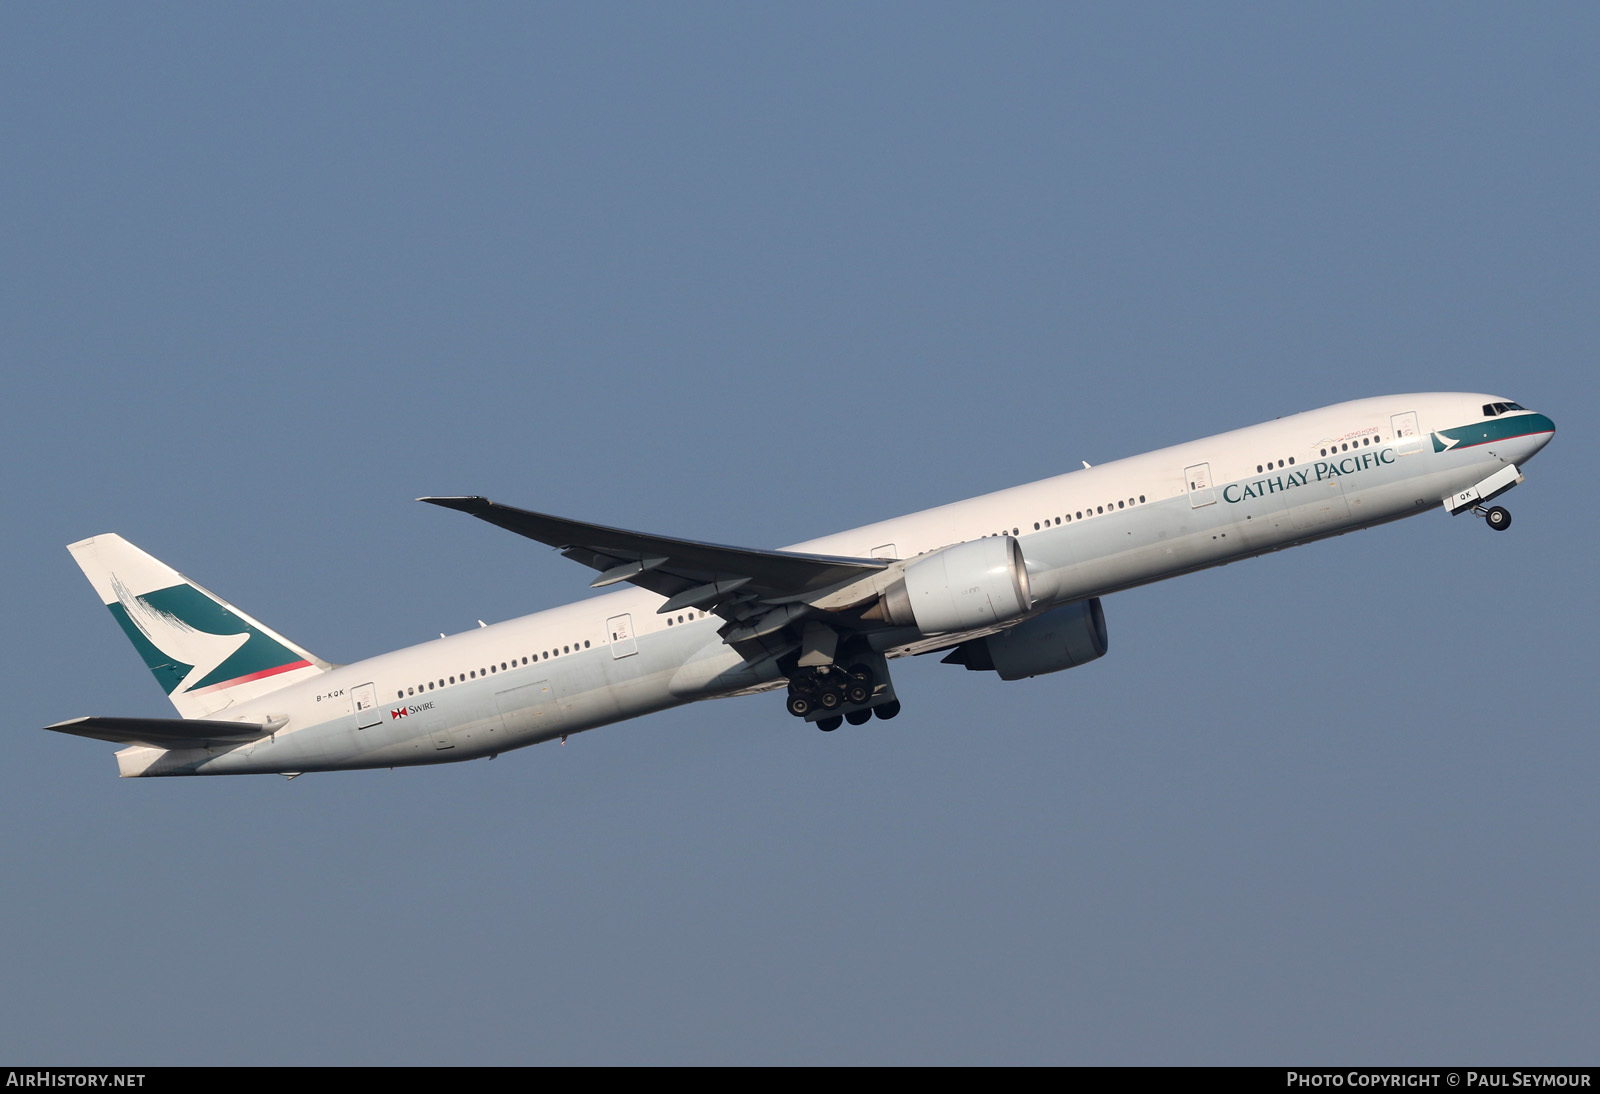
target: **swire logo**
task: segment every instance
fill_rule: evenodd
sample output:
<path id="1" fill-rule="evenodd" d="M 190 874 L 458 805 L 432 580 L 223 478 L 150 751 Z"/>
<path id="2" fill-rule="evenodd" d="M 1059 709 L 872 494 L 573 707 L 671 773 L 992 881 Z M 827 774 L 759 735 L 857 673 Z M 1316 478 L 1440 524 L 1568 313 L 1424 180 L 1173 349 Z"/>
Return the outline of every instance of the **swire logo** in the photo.
<path id="1" fill-rule="evenodd" d="M 391 720 L 399 719 L 407 716 L 409 710 L 405 707 L 391 709 Z"/>

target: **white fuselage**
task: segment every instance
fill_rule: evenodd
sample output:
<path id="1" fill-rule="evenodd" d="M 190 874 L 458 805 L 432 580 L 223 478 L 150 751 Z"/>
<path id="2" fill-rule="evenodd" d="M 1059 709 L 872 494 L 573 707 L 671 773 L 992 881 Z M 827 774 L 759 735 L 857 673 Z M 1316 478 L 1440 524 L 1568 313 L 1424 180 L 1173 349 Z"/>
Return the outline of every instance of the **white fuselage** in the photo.
<path id="1" fill-rule="evenodd" d="M 1486 419 L 1481 409 L 1499 396 L 1426 393 L 1360 400 L 1295 415 L 796 544 L 790 550 L 834 556 L 903 559 L 988 535 L 1015 535 L 1025 557 L 1035 612 L 1422 512 L 1508 465 L 1522 464 L 1549 441 L 1553 428 L 1544 416 L 1525 411 Z M 172 751 L 136 746 L 117 753 L 123 775 L 287 772 L 411 765 L 470 759 L 552 739 L 684 703 L 782 685 L 775 667 L 748 667 L 719 637 L 720 618 L 694 609 L 659 615 L 663 596 L 630 588 L 346 665 L 232 708 L 218 717 L 284 722 L 272 736 L 239 747 Z M 931 637 L 906 630 L 874 634 L 874 646 L 890 657 L 952 644 L 964 635 Z"/>

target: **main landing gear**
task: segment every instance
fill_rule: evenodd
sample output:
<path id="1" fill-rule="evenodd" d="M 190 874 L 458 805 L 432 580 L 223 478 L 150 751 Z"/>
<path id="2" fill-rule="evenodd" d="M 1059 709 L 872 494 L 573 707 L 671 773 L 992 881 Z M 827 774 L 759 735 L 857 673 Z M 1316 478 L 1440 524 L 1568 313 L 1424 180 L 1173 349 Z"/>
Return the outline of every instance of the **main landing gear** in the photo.
<path id="1" fill-rule="evenodd" d="M 845 669 L 833 664 L 805 670 L 790 679 L 786 707 L 794 717 L 806 718 L 819 712 L 828 712 L 813 719 L 820 730 L 831 733 L 847 720 L 853 725 L 863 724 L 875 716 L 887 720 L 899 714 L 900 702 L 892 700 L 868 707 L 879 683 L 871 665 L 859 663 Z"/>
<path id="2" fill-rule="evenodd" d="M 833 711 L 845 705 L 857 706 L 867 703 L 871 697 L 875 683 L 874 674 L 869 666 L 860 663 L 847 670 L 834 666 L 824 666 L 810 670 L 791 679 L 788 690 L 787 709 L 795 717 L 805 717 L 815 710 Z"/>
<path id="3" fill-rule="evenodd" d="M 884 720 L 892 719 L 900 712 L 901 706 L 898 700 L 893 700 L 887 703 L 868 709 L 853 710 L 841 716 L 837 715 L 820 718 L 815 722 L 818 729 L 824 732 L 832 732 L 841 726 L 846 720 L 852 725 L 863 725 L 875 716 Z"/>

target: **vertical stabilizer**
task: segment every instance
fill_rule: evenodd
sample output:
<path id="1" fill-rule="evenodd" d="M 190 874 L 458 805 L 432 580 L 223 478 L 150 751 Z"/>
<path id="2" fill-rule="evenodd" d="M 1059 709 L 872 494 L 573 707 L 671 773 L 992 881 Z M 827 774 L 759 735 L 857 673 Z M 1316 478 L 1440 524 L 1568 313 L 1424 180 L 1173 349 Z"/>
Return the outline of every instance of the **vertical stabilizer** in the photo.
<path id="1" fill-rule="evenodd" d="M 183 718 L 204 718 L 236 704 L 326 671 L 330 665 L 113 533 L 70 544 L 68 549 Z"/>

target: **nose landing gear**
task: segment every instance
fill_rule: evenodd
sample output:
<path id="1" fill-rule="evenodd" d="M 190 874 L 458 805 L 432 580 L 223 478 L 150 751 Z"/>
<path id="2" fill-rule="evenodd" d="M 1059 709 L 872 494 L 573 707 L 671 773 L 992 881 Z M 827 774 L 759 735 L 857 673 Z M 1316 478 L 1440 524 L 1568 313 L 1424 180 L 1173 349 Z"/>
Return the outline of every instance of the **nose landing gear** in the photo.
<path id="1" fill-rule="evenodd" d="M 1445 510 L 1453 516 L 1469 511 L 1484 518 L 1491 529 L 1501 532 L 1510 526 L 1511 514 L 1501 506 L 1486 507 L 1487 503 L 1523 481 L 1524 477 L 1514 464 L 1509 464 L 1476 484 L 1442 499 Z"/>
<path id="2" fill-rule="evenodd" d="M 1484 517 L 1489 528 L 1498 531 L 1506 530 L 1511 524 L 1511 515 L 1508 510 L 1500 506 L 1494 506 L 1484 510 L 1480 506 L 1477 511 Z"/>

